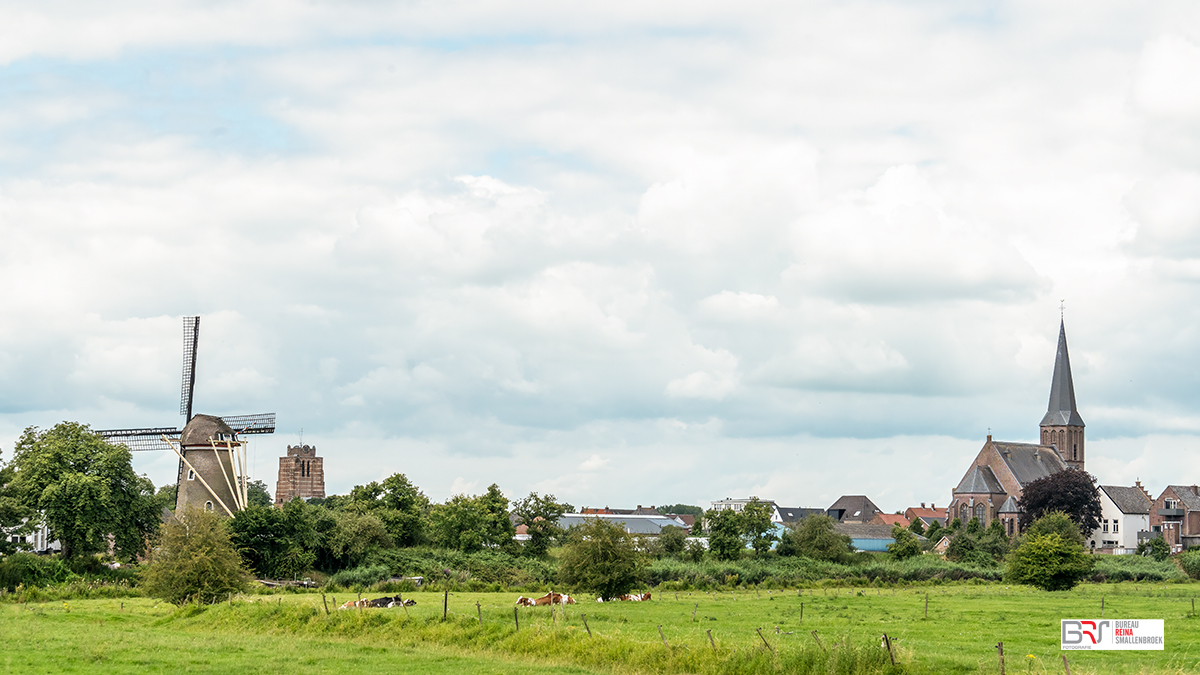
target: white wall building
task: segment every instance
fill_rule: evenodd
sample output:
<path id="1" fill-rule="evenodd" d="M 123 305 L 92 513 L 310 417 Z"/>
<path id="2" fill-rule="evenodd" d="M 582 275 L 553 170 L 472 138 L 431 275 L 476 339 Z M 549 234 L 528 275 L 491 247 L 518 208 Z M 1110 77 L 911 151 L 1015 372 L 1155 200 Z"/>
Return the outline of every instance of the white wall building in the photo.
<path id="1" fill-rule="evenodd" d="M 727 497 L 726 499 L 711 502 L 712 509 L 717 511 L 726 510 L 732 510 L 739 513 L 743 511 L 745 506 L 753 501 L 757 501 L 770 507 L 771 511 L 771 521 L 775 523 L 780 523 L 784 522 L 777 505 L 773 500 L 762 500 L 754 496 L 747 499 L 732 499 Z"/>
<path id="2" fill-rule="evenodd" d="M 48 529 L 44 523 L 35 528 L 30 534 L 14 534 L 19 528 L 14 528 L 4 533 L 9 542 L 14 543 L 24 550 L 30 550 L 36 552 L 61 551 L 61 543 L 57 540 L 51 540 Z"/>
<path id="3" fill-rule="evenodd" d="M 1137 532 L 1150 529 L 1149 517 L 1152 500 L 1140 487 L 1102 486 L 1098 487 L 1102 509 L 1101 526 L 1088 537 L 1087 545 L 1097 552 L 1117 554 L 1130 554 L 1135 552 L 1138 543 Z"/>

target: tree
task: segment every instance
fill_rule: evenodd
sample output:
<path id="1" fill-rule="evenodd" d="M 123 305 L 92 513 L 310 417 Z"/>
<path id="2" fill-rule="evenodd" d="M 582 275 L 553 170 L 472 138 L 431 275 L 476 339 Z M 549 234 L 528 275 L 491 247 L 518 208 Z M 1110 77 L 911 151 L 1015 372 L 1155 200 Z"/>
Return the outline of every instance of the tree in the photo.
<path id="1" fill-rule="evenodd" d="M 333 572 L 360 566 L 365 563 L 369 555 L 375 551 L 392 546 L 392 540 L 381 520 L 373 514 L 347 511 L 336 511 L 331 513 L 335 523 L 333 527 L 325 531 L 317 551 L 316 566 L 328 572 Z"/>
<path id="2" fill-rule="evenodd" d="M 1136 552 L 1138 555 L 1151 557 L 1160 562 L 1167 560 L 1170 554 L 1170 547 L 1163 538 L 1161 536 L 1139 542 Z"/>
<path id="3" fill-rule="evenodd" d="M 493 548 L 498 548 L 508 551 L 514 551 L 515 543 L 515 527 L 509 515 L 509 501 L 503 494 L 497 484 L 491 484 L 486 493 L 477 498 L 484 513 L 484 522 L 482 536 L 484 545 Z"/>
<path id="4" fill-rule="evenodd" d="M 959 518 L 955 517 L 949 522 L 948 529 L 952 531 L 956 531 L 962 528 L 962 523 Z"/>
<path id="5" fill-rule="evenodd" d="M 560 558 L 559 577 L 564 584 L 592 592 L 603 598 L 614 598 L 628 593 L 641 582 L 645 561 L 641 553 L 636 549 L 633 537 L 621 525 L 598 518 L 588 518 L 583 525 L 573 528 Z"/>
<path id="6" fill-rule="evenodd" d="M 774 527 L 771 521 L 772 511 L 772 506 L 755 498 L 745 505 L 740 515 L 740 527 L 743 538 L 747 544 L 754 549 L 757 555 L 769 550 L 777 538 L 774 533 Z"/>
<path id="7" fill-rule="evenodd" d="M 342 509 L 374 514 L 383 522 L 396 546 L 406 547 L 415 546 L 425 542 L 427 534 L 428 515 L 431 507 L 428 498 L 401 473 L 396 473 L 381 482 L 371 482 L 364 486 L 355 486 L 347 497 L 335 496 L 326 498 L 324 506 L 331 509 Z"/>
<path id="8" fill-rule="evenodd" d="M 896 559 L 903 560 L 920 554 L 921 550 L 920 543 L 916 535 L 909 530 L 897 524 L 892 527 L 892 535 L 894 539 L 894 543 L 888 545 L 888 550 Z"/>
<path id="9" fill-rule="evenodd" d="M 14 490 L 9 487 L 13 481 L 14 471 L 11 465 L 7 465 L 0 461 L 0 528 L 10 534 L 26 534 L 30 528 L 27 524 L 23 524 L 23 519 L 33 515 L 30 509 L 24 506 L 14 493 Z M 0 554 L 8 555 L 17 552 L 18 545 L 10 540 L 9 536 L 0 536 Z"/>
<path id="10" fill-rule="evenodd" d="M 702 508 L 698 506 L 682 504 L 674 504 L 670 505 L 657 507 L 658 512 L 667 515 L 692 515 L 698 520 L 702 518 L 704 512 Z"/>
<path id="11" fill-rule="evenodd" d="M 672 526 L 668 526 L 663 528 L 658 538 L 659 544 L 664 555 L 676 558 L 680 557 L 683 552 L 687 542 L 687 531 L 681 528 Z"/>
<path id="12" fill-rule="evenodd" d="M 557 523 L 564 513 L 568 512 L 569 505 L 559 503 L 553 494 L 539 496 L 537 492 L 531 492 L 528 496 L 513 503 L 513 512 L 521 524 L 525 525 L 528 538 L 522 550 L 529 555 L 539 556 L 545 554 L 553 538 L 562 532 Z"/>
<path id="13" fill-rule="evenodd" d="M 826 515 L 810 515 L 801 520 L 794 528 L 789 536 L 788 554 L 808 557 L 817 560 L 836 562 L 845 562 L 851 557 L 851 538 L 837 532 L 835 528 L 836 520 Z M 786 554 L 781 549 L 780 554 Z"/>
<path id="14" fill-rule="evenodd" d="M 1068 515 L 1058 511 L 1054 511 L 1045 514 L 1027 528 L 1022 534 L 1022 538 L 1026 539 L 1049 534 L 1057 534 L 1065 541 L 1083 546 L 1085 539 L 1078 526 Z"/>
<path id="15" fill-rule="evenodd" d="M 446 548 L 455 549 L 468 553 L 480 550 L 484 545 L 484 532 L 488 514 L 478 498 L 460 494 L 453 497 L 445 503 L 434 506 L 430 513 L 430 535 L 435 545 Z"/>
<path id="16" fill-rule="evenodd" d="M 180 606 L 192 600 L 207 604 L 222 601 L 229 593 L 243 591 L 248 587 L 249 575 L 231 541 L 223 520 L 214 513 L 192 508 L 171 518 L 163 527 L 158 545 L 154 550 L 142 578 L 142 586 L 147 594 Z"/>
<path id="17" fill-rule="evenodd" d="M 1070 468 L 1030 482 L 1024 487 L 1020 504 L 1023 510 L 1020 517 L 1021 530 L 1025 530 L 1029 524 L 1051 511 L 1061 511 L 1074 521 L 1082 533 L 1091 533 L 1098 528 L 1102 510 L 1094 477 L 1082 470 Z"/>
<path id="18" fill-rule="evenodd" d="M 969 535 L 976 536 L 981 535 L 983 531 L 983 527 L 978 517 L 977 516 L 971 518 L 967 524 L 965 530 Z"/>
<path id="19" fill-rule="evenodd" d="M 1010 555 L 1004 579 L 1011 583 L 1027 584 L 1049 591 L 1068 590 L 1092 572 L 1093 560 L 1080 545 L 1064 540 L 1057 532 L 1025 539 Z"/>
<path id="20" fill-rule="evenodd" d="M 916 535 L 923 536 L 927 533 L 922 521 L 919 517 L 915 517 L 910 523 L 908 527 L 909 531 Z"/>
<path id="21" fill-rule="evenodd" d="M 89 555 L 107 549 L 110 534 L 118 558 L 131 559 L 143 552 L 147 537 L 157 531 L 161 522 L 153 483 L 132 471 L 130 450 L 106 442 L 83 424 L 64 422 L 44 432 L 32 426 L 26 429 L 15 446 L 13 463 L 14 473 L 10 486 L 15 500 L 24 508 L 41 514 L 53 537 L 62 542 L 64 558 Z"/>
<path id="22" fill-rule="evenodd" d="M 293 578 L 311 569 L 316 563 L 327 534 L 336 527 L 337 522 L 333 513 L 321 507 L 313 506 L 297 498 L 278 508 L 251 506 L 234 514 L 228 525 L 232 541 L 247 564 L 255 574 L 265 578 L 284 579 Z"/>
<path id="23" fill-rule="evenodd" d="M 267 489 L 267 485 L 261 480 L 254 480 L 247 483 L 246 488 L 249 505 L 269 507 L 273 505 L 273 500 L 270 493 Z"/>
<path id="24" fill-rule="evenodd" d="M 934 520 L 932 522 L 924 534 L 931 543 L 936 544 L 945 533 L 943 528 L 938 520 Z"/>
<path id="25" fill-rule="evenodd" d="M 735 511 L 729 510 L 713 510 L 706 511 L 705 521 L 708 528 L 709 550 L 719 560 L 733 560 L 741 557 L 744 546 L 742 538 L 742 530 L 741 519 Z"/>

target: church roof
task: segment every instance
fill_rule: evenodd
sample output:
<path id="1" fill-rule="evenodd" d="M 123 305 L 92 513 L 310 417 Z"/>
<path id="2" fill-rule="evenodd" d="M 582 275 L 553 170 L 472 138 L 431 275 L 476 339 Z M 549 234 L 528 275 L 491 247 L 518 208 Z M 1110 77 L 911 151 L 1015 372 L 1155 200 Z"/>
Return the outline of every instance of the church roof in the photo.
<path id="1" fill-rule="evenodd" d="M 1149 514 L 1152 503 L 1138 487 L 1106 486 L 1099 486 L 1120 510 L 1123 514 Z"/>
<path id="2" fill-rule="evenodd" d="M 1015 498 L 1011 496 L 1009 496 L 1000 508 L 998 513 L 1020 513 L 1020 509 Z"/>
<path id="3" fill-rule="evenodd" d="M 1006 492 L 989 466 L 975 465 L 968 473 L 954 490 L 955 494 L 1005 494 Z"/>
<path id="4" fill-rule="evenodd" d="M 1083 421 L 1077 410 L 1065 331 L 1065 323 L 1060 322 L 1060 331 L 1047 413 L 1041 422 L 1040 426 L 1085 426 Z"/>
<path id="5" fill-rule="evenodd" d="M 1067 466 L 1059 454 L 1053 447 L 1033 444 L 1001 442 L 994 442 L 994 446 L 1013 475 L 1022 487 L 1028 483 L 1066 469 Z"/>

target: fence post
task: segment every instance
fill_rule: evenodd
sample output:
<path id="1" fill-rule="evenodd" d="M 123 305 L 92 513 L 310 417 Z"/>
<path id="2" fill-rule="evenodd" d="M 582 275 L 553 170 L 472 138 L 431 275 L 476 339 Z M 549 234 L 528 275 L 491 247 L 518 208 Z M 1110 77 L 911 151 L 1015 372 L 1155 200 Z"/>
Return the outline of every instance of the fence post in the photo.
<path id="1" fill-rule="evenodd" d="M 826 652 L 829 651 L 824 647 L 817 634 L 817 630 L 812 630 L 811 634 L 813 638 L 821 649 Z"/>
<path id="2" fill-rule="evenodd" d="M 711 633 L 711 629 L 706 630 L 711 646 L 715 653 L 717 650 L 714 640 Z"/>
<path id="3" fill-rule="evenodd" d="M 1065 671 L 1065 675 L 1070 675 L 1069 664 L 1066 655 L 1063 655 L 1062 658 Z"/>
<path id="4" fill-rule="evenodd" d="M 1000 675 L 1005 675 L 1005 665 L 1003 649 L 1003 645 L 1002 641 L 995 646 L 998 650 L 999 661 L 1000 671 Z"/>
<path id="5" fill-rule="evenodd" d="M 585 630 L 586 630 L 589 636 L 589 638 L 593 636 L 586 620 L 586 615 L 581 613 L 581 617 L 585 626 Z"/>
<path id="6" fill-rule="evenodd" d="M 514 619 L 516 630 L 519 631 L 519 623 L 518 608 L 514 606 Z"/>
<path id="7" fill-rule="evenodd" d="M 892 666 L 895 666 L 895 662 L 894 655 L 890 638 L 884 632 L 883 637 L 884 643 L 889 653 L 889 656 Z"/>
<path id="8" fill-rule="evenodd" d="M 658 625 L 657 627 L 660 634 L 660 639 L 661 637 L 664 647 L 669 647 L 662 629 L 662 625 Z"/>
<path id="9" fill-rule="evenodd" d="M 803 620 L 804 608 L 804 604 L 803 601 L 800 605 L 800 621 L 802 624 Z"/>
<path id="10" fill-rule="evenodd" d="M 1101 604 L 1101 616 L 1102 620 L 1104 618 L 1105 608 L 1105 599 L 1102 595 Z"/>
<path id="11" fill-rule="evenodd" d="M 478 601 L 477 600 L 476 604 L 479 621 L 480 626 L 482 627 L 483 623 L 482 621 L 481 610 L 480 602 Z"/>
<path id="12" fill-rule="evenodd" d="M 397 597 L 400 601 L 400 603 L 406 615 L 406 618 L 411 618 L 404 600 L 401 593 L 398 592 Z M 335 602 L 336 605 L 336 599 Z"/>
<path id="13" fill-rule="evenodd" d="M 698 603 L 696 603 L 693 611 L 692 618 L 692 622 L 696 621 L 695 615 L 696 617 L 696 613 L 698 610 Z"/>
<path id="14" fill-rule="evenodd" d="M 330 613 L 326 599 L 326 597 L 324 593 L 322 593 L 322 599 L 325 611 L 328 616 Z"/>
<path id="15" fill-rule="evenodd" d="M 927 619 L 928 617 L 928 610 L 929 598 L 928 591 L 925 595 L 925 601 L 924 618 Z"/>
<path id="16" fill-rule="evenodd" d="M 761 628 L 756 628 L 756 631 L 760 638 L 768 649 L 773 655 L 775 653 L 773 648 L 767 641 L 761 632 Z"/>
<path id="17" fill-rule="evenodd" d="M 444 590 L 444 594 L 443 617 L 443 621 L 447 620 L 448 608 L 448 590 Z"/>

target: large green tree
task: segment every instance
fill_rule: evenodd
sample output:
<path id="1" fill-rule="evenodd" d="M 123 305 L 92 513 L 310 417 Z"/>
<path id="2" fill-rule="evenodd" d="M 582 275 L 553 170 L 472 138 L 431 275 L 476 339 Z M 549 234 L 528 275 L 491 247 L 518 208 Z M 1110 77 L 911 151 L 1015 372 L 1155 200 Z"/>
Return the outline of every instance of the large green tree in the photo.
<path id="1" fill-rule="evenodd" d="M 529 537 L 523 548 L 524 552 L 530 555 L 543 555 L 548 549 L 553 538 L 561 533 L 558 522 L 567 510 L 568 506 L 558 502 L 554 494 L 540 496 L 535 490 L 526 497 L 513 502 L 513 512 L 520 523 L 526 526 L 526 532 Z"/>
<path id="2" fill-rule="evenodd" d="M 334 515 L 326 509 L 308 504 L 299 499 L 294 499 L 280 508 L 252 506 L 235 514 L 228 525 L 233 543 L 249 567 L 260 577 L 279 579 L 293 578 L 313 568 L 316 563 L 327 534 L 337 526 Z"/>
<path id="3" fill-rule="evenodd" d="M 143 552 L 146 538 L 158 530 L 161 518 L 153 484 L 143 476 L 138 476 L 132 469 L 130 452 L 126 447 L 107 443 L 84 424 L 64 422 L 44 431 L 31 427 L 26 429 L 15 446 L 13 461 L 14 474 L 10 485 L 15 500 L 22 506 L 41 515 L 54 538 L 62 543 L 64 557 L 85 556 L 105 550 L 111 534 L 117 556 L 128 560 Z"/>
<path id="4" fill-rule="evenodd" d="M 839 533 L 835 530 L 836 520 L 826 515 L 811 515 L 804 518 L 794 526 L 777 549 L 781 555 L 795 555 L 834 562 L 846 562 L 850 557 L 852 548 L 850 537 Z"/>
<path id="5" fill-rule="evenodd" d="M 588 518 L 584 524 L 572 529 L 568 542 L 563 549 L 559 567 L 559 578 L 565 584 L 593 592 L 603 598 L 614 598 L 628 593 L 641 582 L 645 563 L 644 557 L 636 548 L 634 539 L 621 525 L 598 518 Z"/>
<path id="6" fill-rule="evenodd" d="M 774 526 L 771 520 L 773 513 L 773 507 L 768 503 L 753 499 L 745 505 L 739 515 L 741 533 L 746 544 L 753 548 L 757 555 L 769 550 L 777 538 L 774 533 Z"/>
<path id="7" fill-rule="evenodd" d="M 1091 573 L 1094 563 L 1091 556 L 1078 544 L 1065 540 L 1057 533 L 1027 537 L 1009 556 L 1004 578 L 1006 582 L 1028 584 L 1049 591 L 1068 590 Z"/>
<path id="8" fill-rule="evenodd" d="M 431 507 L 428 499 L 404 474 L 396 473 L 381 482 L 372 482 L 362 486 L 355 486 L 348 496 L 333 496 L 324 500 L 324 506 L 331 509 L 347 510 L 373 514 L 382 521 L 396 546 L 409 547 L 425 543 L 427 536 L 428 515 Z"/>
<path id="9" fill-rule="evenodd" d="M 705 513 L 704 521 L 708 531 L 709 551 L 719 560 L 732 560 L 740 558 L 744 547 L 741 518 L 737 512 L 727 509 L 721 510 L 711 509 Z"/>

